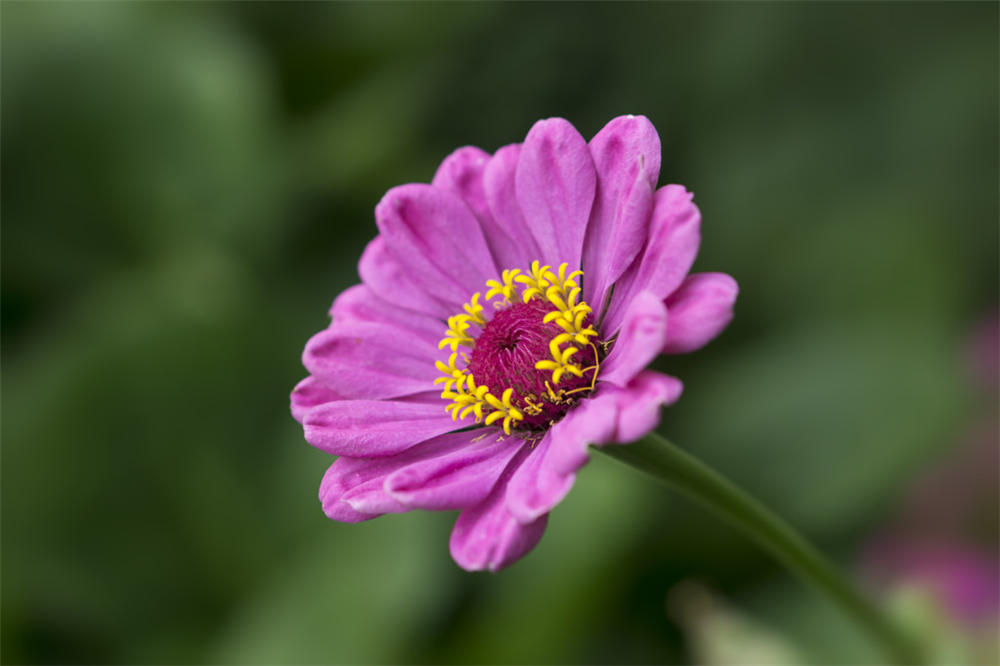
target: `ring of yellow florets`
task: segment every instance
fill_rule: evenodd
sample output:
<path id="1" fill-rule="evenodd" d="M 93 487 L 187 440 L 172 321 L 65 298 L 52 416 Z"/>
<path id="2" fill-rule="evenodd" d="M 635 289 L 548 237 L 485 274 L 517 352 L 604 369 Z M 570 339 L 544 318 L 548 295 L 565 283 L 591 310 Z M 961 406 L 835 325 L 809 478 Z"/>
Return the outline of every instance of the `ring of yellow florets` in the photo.
<path id="1" fill-rule="evenodd" d="M 505 433 L 510 434 L 513 428 L 528 429 L 541 427 L 541 422 L 565 411 L 577 399 L 594 389 L 601 356 L 596 339 L 598 334 L 591 324 L 592 308 L 580 299 L 582 270 L 568 273 L 567 263 L 562 263 L 557 272 L 535 260 L 526 274 L 519 269 L 503 270 L 500 280 L 488 280 L 485 299 L 499 312 L 505 310 L 514 318 L 535 317 L 535 325 L 530 327 L 532 334 L 551 334 L 545 352 L 531 358 L 528 366 L 531 373 L 547 379 L 524 381 L 524 371 L 518 371 L 516 379 L 501 382 L 507 387 L 499 389 L 495 374 L 486 381 L 477 381 L 470 367 L 470 353 L 475 353 L 476 343 L 491 324 L 484 315 L 485 309 L 478 292 L 463 306 L 464 312 L 450 317 L 445 337 L 439 342 L 439 348 L 450 347 L 452 351 L 447 364 L 437 360 L 436 367 L 443 374 L 434 383 L 443 385 L 442 398 L 452 401 L 445 408 L 455 420 L 473 415 L 476 422 L 491 425 L 500 422 Z M 459 347 L 471 348 L 473 352 L 459 352 Z M 474 328 L 481 329 L 480 335 L 473 337 Z M 521 389 L 516 393 L 513 383 Z"/>

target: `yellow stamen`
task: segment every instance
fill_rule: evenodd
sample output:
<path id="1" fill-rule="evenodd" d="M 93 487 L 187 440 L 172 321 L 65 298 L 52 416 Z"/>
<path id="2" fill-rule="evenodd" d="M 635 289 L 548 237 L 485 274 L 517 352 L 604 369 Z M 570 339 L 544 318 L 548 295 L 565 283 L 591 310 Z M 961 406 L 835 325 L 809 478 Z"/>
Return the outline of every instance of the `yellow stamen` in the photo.
<path id="1" fill-rule="evenodd" d="M 451 353 L 447 366 L 442 361 L 436 361 L 435 365 L 438 370 L 445 375 L 434 380 L 434 384 L 444 383 L 444 391 L 450 391 L 456 382 L 460 382 L 464 381 L 465 375 L 465 370 L 456 367 L 457 353 Z"/>
<path id="2" fill-rule="evenodd" d="M 474 346 L 474 339 L 466 333 L 469 326 L 470 316 L 465 314 L 458 314 L 448 319 L 448 329 L 446 332 L 446 337 L 439 342 L 438 348 L 442 349 L 447 346 L 451 347 L 452 351 L 457 351 L 458 345 L 470 346 Z"/>
<path id="3" fill-rule="evenodd" d="M 520 273 L 520 269 L 509 269 L 502 272 L 502 282 L 491 280 L 487 281 L 487 286 L 491 288 L 486 292 L 485 298 L 489 300 L 498 295 L 502 296 L 507 303 L 513 303 L 517 290 L 515 280 Z"/>
<path id="4" fill-rule="evenodd" d="M 471 320 L 481 327 L 485 326 L 486 322 L 481 313 L 483 312 L 484 307 L 477 302 L 480 296 L 478 292 L 472 296 L 470 303 L 464 304 L 463 308 L 468 314 L 470 320 Z"/>

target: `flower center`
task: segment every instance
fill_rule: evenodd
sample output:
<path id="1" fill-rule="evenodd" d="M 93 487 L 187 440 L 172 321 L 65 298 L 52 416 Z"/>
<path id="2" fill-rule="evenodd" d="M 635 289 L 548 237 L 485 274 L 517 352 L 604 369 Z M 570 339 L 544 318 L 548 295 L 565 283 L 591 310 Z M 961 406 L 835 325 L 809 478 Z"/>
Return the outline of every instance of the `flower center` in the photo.
<path id="1" fill-rule="evenodd" d="M 487 284 L 486 300 L 491 301 L 494 311 L 488 321 L 478 292 L 464 307 L 465 313 L 449 317 L 447 334 L 439 346 L 453 348 L 448 364 L 436 362 L 443 375 L 435 382 L 444 384 L 443 398 L 452 401 L 445 408 L 457 419 L 474 413 L 477 423 L 483 421 L 488 425 L 500 422 L 508 435 L 513 428 L 528 434 L 543 430 L 561 418 L 575 402 L 592 391 L 596 381 L 603 348 L 592 325 L 592 311 L 587 303 L 578 300 L 581 292 L 577 279 L 583 271 L 566 274 L 567 264 L 562 264 L 557 273 L 535 261 L 527 275 L 518 269 L 504 270 L 501 281 L 490 280 Z M 458 353 L 459 345 L 472 350 Z"/>

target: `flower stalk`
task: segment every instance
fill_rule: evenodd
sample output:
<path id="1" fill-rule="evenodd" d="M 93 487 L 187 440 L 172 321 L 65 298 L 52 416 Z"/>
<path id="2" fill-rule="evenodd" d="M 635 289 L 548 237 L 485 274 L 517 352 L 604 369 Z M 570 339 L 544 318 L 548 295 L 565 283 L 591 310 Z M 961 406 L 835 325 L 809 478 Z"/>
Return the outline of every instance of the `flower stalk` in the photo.
<path id="1" fill-rule="evenodd" d="M 765 506 L 712 469 L 653 431 L 639 442 L 626 446 L 606 446 L 598 450 L 655 478 L 722 516 L 742 529 L 781 562 L 825 594 L 885 649 L 887 657 L 899 664 L 919 664 L 925 661 L 919 644 L 893 624 L 882 611 L 857 589 L 814 547 L 789 525 Z"/>

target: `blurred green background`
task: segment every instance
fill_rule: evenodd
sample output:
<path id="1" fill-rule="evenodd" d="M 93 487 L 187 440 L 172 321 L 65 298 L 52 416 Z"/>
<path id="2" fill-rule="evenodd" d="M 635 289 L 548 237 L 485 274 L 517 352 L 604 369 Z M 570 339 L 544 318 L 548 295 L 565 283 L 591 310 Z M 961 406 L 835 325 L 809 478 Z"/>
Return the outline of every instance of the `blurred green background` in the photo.
<path id="1" fill-rule="evenodd" d="M 703 213 L 703 247 L 696 269 L 729 271 L 742 284 L 736 319 L 719 340 L 697 354 L 657 362 L 686 382 L 686 394 L 664 416 L 661 431 L 762 498 L 858 575 L 864 543 L 886 530 L 913 481 L 955 455 L 978 427 L 996 451 L 996 390 L 972 371 L 995 370 L 970 341 L 998 304 L 998 5 L 994 3 L 334 4 L 2 3 L 3 350 L 2 549 L 2 658 L 5 663 L 658 663 L 720 660 L 710 647 L 733 644 L 745 660 L 871 662 L 881 657 L 838 613 L 729 527 L 616 462 L 596 455 L 531 556 L 498 575 L 464 573 L 448 557 L 447 538 L 454 515 L 417 513 L 351 526 L 327 521 L 315 496 L 329 457 L 307 445 L 286 407 L 305 340 L 324 325 L 332 297 L 357 281 L 356 260 L 375 231 L 372 209 L 385 190 L 406 181 L 429 181 L 439 161 L 461 144 L 493 149 L 522 139 L 535 119 L 563 115 L 589 137 L 616 114 L 645 113 L 658 128 L 663 144 L 662 181 L 688 185 Z M 988 479 L 976 505 L 988 515 L 958 537 L 996 558 L 996 480 Z M 723 629 L 705 619 L 706 597 L 732 612 Z"/>

